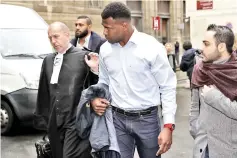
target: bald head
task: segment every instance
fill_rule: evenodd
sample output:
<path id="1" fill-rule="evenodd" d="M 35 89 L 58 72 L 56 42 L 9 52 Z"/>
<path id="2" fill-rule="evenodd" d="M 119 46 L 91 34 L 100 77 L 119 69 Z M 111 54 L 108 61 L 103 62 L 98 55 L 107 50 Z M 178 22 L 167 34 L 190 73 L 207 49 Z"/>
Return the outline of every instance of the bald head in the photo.
<path id="1" fill-rule="evenodd" d="M 64 23 L 60 22 L 55 22 L 51 24 L 50 23 L 48 30 L 48 36 L 52 45 L 57 52 L 62 53 L 68 48 L 70 40 L 70 33 L 69 35 L 70 30 L 69 29 Z"/>
<path id="2" fill-rule="evenodd" d="M 65 32 L 63 33 L 68 33 L 69 35 L 70 31 L 69 29 L 64 23 L 60 22 L 55 22 L 49 25 L 49 29 L 53 29 L 54 31 L 54 29 L 60 31 Z"/>

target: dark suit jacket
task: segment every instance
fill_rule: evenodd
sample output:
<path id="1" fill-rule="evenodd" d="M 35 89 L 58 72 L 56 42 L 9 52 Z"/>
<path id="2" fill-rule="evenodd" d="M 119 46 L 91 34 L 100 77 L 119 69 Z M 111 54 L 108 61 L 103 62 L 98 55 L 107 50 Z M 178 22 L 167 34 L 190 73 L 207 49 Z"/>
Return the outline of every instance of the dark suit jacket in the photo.
<path id="1" fill-rule="evenodd" d="M 64 55 L 62 64 L 57 84 L 50 84 L 51 77 L 53 70 L 53 65 L 56 53 L 51 54 L 44 58 L 42 66 L 40 79 L 39 84 L 38 92 L 37 103 L 34 122 L 35 127 L 39 129 L 46 130 L 48 125 L 52 109 L 52 108 L 56 108 L 56 118 L 57 126 L 62 128 L 63 127 L 69 127 L 74 124 L 76 113 L 76 108 L 79 102 L 82 90 L 86 88 L 85 81 L 88 80 L 89 69 L 84 60 L 84 57 L 88 52 L 83 51 L 73 46 L 64 54 Z"/>
<path id="2" fill-rule="evenodd" d="M 99 53 L 100 49 L 100 46 L 107 40 L 101 37 L 96 33 L 92 31 L 91 34 L 91 36 L 89 42 L 88 48 L 93 52 Z M 77 44 L 78 38 L 74 38 L 71 40 L 71 44 L 75 46 L 76 48 Z"/>
<path id="3" fill-rule="evenodd" d="M 184 53 L 181 60 L 180 66 L 180 70 L 185 71 L 183 72 L 187 72 L 187 75 L 190 81 L 191 81 L 192 77 L 193 68 L 195 64 L 195 53 L 196 49 L 192 49 L 194 48 L 190 49 L 184 52 Z"/>
<path id="4" fill-rule="evenodd" d="M 99 35 L 92 31 L 91 34 L 91 35 L 88 47 L 89 47 L 88 49 L 93 52 L 99 53 L 101 45 L 107 40 L 103 38 L 99 36 Z M 91 71 L 89 75 L 90 80 L 87 82 L 86 83 L 88 86 L 94 84 L 96 84 L 98 81 L 98 76 L 94 74 Z M 75 46 L 76 48 L 78 41 L 77 43 L 78 39 L 79 38 L 74 38 L 71 40 L 71 44 Z"/>

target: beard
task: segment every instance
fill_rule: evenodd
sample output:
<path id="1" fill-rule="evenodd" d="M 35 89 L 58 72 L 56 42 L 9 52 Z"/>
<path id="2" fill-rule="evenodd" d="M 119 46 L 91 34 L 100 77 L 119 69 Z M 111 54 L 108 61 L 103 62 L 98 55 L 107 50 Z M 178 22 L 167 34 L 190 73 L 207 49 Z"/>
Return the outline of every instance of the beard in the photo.
<path id="1" fill-rule="evenodd" d="M 203 62 L 206 63 L 212 63 L 216 61 L 221 57 L 221 53 L 219 52 L 217 48 L 216 47 L 215 51 L 212 52 L 214 53 L 210 53 L 213 55 L 207 55 L 209 56 L 204 55 L 204 57 L 203 60 L 204 58 Z"/>
<path id="2" fill-rule="evenodd" d="M 88 33 L 88 29 L 86 29 L 86 30 L 80 33 L 81 34 L 76 33 L 75 37 L 76 35 L 76 38 L 83 38 L 88 35 L 89 31 Z"/>

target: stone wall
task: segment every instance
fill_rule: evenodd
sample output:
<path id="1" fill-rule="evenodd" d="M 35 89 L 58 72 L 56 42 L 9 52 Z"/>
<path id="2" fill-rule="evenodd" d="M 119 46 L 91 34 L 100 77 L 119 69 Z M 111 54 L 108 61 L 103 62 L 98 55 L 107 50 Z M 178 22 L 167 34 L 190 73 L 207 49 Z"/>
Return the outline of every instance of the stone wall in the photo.
<path id="1" fill-rule="evenodd" d="M 88 5 L 89 1 L 54 1 L 41 1 L 43 0 L 37 1 L 24 1 L 16 0 L 18 1 L 1 0 L 1 3 L 6 4 L 12 4 L 16 5 L 23 6 L 34 9 L 37 12 L 43 17 L 48 24 L 53 23 L 51 22 L 59 21 L 63 22 L 70 28 L 71 32 L 71 36 L 74 36 L 75 21 L 79 15 L 87 15 L 92 19 L 93 25 L 92 27 L 94 31 L 100 34 L 101 36 L 103 33 L 103 28 L 101 24 L 101 19 L 100 15 L 102 10 L 101 8 L 104 6 L 98 7 L 93 7 Z"/>
<path id="2" fill-rule="evenodd" d="M 101 35 L 103 35 L 103 28 L 101 24 L 101 19 L 100 15 L 104 6 L 115 0 L 105 0 L 101 1 L 95 0 L 84 0 L 86 1 L 78 0 L 69 0 L 65 1 L 59 0 L 36 0 L 32 1 L 26 0 L 0 0 L 0 3 L 18 5 L 28 7 L 33 9 L 39 13 L 46 21 L 49 24 L 55 21 L 59 21 L 63 22 L 70 28 L 71 32 L 71 36 L 74 36 L 74 31 L 76 18 L 80 15 L 88 15 L 92 20 L 93 24 L 92 29 Z M 152 27 L 152 17 L 157 15 L 158 9 L 157 5 L 157 1 L 153 0 L 148 1 L 144 0 L 131 3 L 132 1 L 128 3 L 124 0 L 119 0 L 122 2 L 129 5 L 133 5 L 136 7 L 131 7 L 133 17 L 137 18 L 132 21 L 137 22 L 140 18 L 139 26 L 140 30 L 151 35 L 152 35 L 158 39 L 160 39 L 160 31 L 154 31 Z M 176 1 L 170 0 L 170 13 L 169 26 L 168 33 L 170 37 L 168 42 L 173 42 L 177 40 L 182 41 L 182 33 L 179 27 L 183 20 L 183 1 L 179 0 L 180 1 Z M 139 9 L 141 5 L 141 12 Z"/>

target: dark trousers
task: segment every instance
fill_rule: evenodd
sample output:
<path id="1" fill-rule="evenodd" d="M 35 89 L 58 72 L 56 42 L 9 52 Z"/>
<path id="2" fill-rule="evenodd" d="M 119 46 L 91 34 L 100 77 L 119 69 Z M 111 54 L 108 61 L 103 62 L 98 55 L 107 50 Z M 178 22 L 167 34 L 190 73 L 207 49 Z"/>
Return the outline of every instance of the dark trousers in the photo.
<path id="1" fill-rule="evenodd" d="M 115 126 L 117 138 L 121 154 L 121 158 L 133 158 L 136 145 L 137 149 L 140 158 L 159 158 L 161 157 L 156 157 L 156 152 L 157 152 L 159 148 L 158 143 L 158 136 L 160 132 L 160 122 L 157 118 L 157 108 L 153 110 L 152 110 L 151 114 L 144 115 L 138 116 L 126 116 L 117 112 L 113 111 L 114 126 Z"/>
<path id="2" fill-rule="evenodd" d="M 91 148 L 88 139 L 85 140 L 81 140 L 79 136 L 78 136 L 74 127 L 68 128 L 59 128 L 57 127 L 56 118 L 56 114 L 55 109 L 53 109 L 49 122 L 49 124 L 48 133 L 51 147 L 53 158 L 92 158 L 90 152 L 91 152 Z"/>

